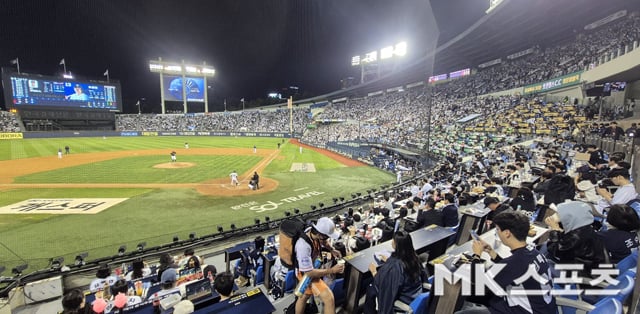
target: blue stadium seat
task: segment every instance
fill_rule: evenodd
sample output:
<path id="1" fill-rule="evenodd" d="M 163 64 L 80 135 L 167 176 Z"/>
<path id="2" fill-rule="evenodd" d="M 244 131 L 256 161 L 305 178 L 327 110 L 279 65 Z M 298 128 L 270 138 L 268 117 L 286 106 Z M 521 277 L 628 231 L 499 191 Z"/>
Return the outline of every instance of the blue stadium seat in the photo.
<path id="1" fill-rule="evenodd" d="M 610 296 L 623 303 L 624 303 L 629 295 L 633 292 L 634 284 L 634 272 L 628 271 L 615 278 L 619 281 L 618 284 L 613 285 L 609 285 L 603 289 L 606 290 L 618 291 L 615 295 Z M 583 300 L 594 305 L 609 295 L 607 296 L 584 295 Z"/>
<path id="2" fill-rule="evenodd" d="M 625 272 L 630 269 L 634 269 L 637 267 L 638 251 L 636 250 L 631 253 L 631 254 L 620 261 L 616 264 L 616 268 L 618 268 L 621 274 Z"/>
<path id="3" fill-rule="evenodd" d="M 605 298 L 599 302 L 594 305 L 595 307 L 593 310 L 589 311 L 589 314 L 623 314 L 623 308 L 622 303 L 618 300 L 614 298 Z"/>
<path id="4" fill-rule="evenodd" d="M 285 293 L 292 293 L 295 288 L 297 281 L 294 270 L 289 270 L 286 275 L 285 278 L 285 285 L 284 289 Z"/>
<path id="5" fill-rule="evenodd" d="M 408 306 L 402 302 L 397 299 L 394 303 L 396 313 L 401 313 L 418 314 L 427 313 L 428 307 L 428 303 L 430 295 L 430 292 L 424 292 L 414 299 Z"/>
<path id="6" fill-rule="evenodd" d="M 264 283 L 264 267 L 265 266 L 261 265 L 257 267 L 255 277 L 255 285 L 259 285 L 263 283 Z"/>
<path id="7" fill-rule="evenodd" d="M 609 285 L 603 289 L 608 290 L 616 291 L 616 293 L 612 295 L 583 295 L 582 300 L 578 300 L 577 296 L 567 295 L 563 295 L 562 298 L 574 300 L 579 303 L 583 303 L 586 306 L 592 305 L 596 307 L 601 306 L 604 304 L 611 304 L 610 298 L 616 301 L 620 304 L 624 303 L 633 291 L 634 285 L 634 278 L 635 272 L 629 270 L 616 278 L 619 282 L 614 285 Z M 562 311 L 563 314 L 575 314 L 577 309 L 575 306 L 567 305 L 559 305 L 559 307 Z M 590 287 L 585 286 L 581 286 L 580 289 L 590 289 Z M 571 285 L 572 290 L 578 289 L 575 285 Z M 555 285 L 554 289 L 559 289 L 561 288 Z M 590 314 L 595 312 L 589 311 Z M 616 311 L 611 313 L 617 313 Z"/>
<path id="8" fill-rule="evenodd" d="M 330 288 L 334 296 L 335 304 L 336 307 L 341 306 L 344 302 L 346 299 L 346 295 L 344 289 L 344 278 L 340 278 L 335 280 L 331 283 Z"/>
<path id="9" fill-rule="evenodd" d="M 623 314 L 623 307 L 621 302 L 615 298 L 611 297 L 604 298 L 597 303 L 593 305 L 587 303 L 583 301 L 572 300 L 568 300 L 563 297 L 557 297 L 556 300 L 560 304 L 557 308 L 561 309 L 561 314 L 576 313 L 577 308 L 583 312 L 587 312 L 590 314 Z"/>
<path id="10" fill-rule="evenodd" d="M 639 217 L 640 215 L 640 198 L 637 198 L 632 200 L 628 202 L 627 201 L 627 205 L 634 209 L 638 215 Z"/>

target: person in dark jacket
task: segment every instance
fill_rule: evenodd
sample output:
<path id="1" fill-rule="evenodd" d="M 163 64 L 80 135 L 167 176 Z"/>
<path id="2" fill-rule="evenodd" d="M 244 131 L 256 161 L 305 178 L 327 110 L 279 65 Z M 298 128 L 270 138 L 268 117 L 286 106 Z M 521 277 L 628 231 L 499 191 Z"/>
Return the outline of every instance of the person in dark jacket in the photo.
<path id="1" fill-rule="evenodd" d="M 607 216 L 606 221 L 609 228 L 597 233 L 598 236 L 604 244 L 610 255 L 610 259 L 612 263 L 617 263 L 624 258 L 631 254 L 631 249 L 638 247 L 640 243 L 636 232 L 640 227 L 640 219 L 634 209 L 626 205 L 612 205 L 607 210 Z"/>
<path id="2" fill-rule="evenodd" d="M 413 246 L 412 239 L 409 233 L 403 231 L 399 231 L 393 236 L 392 245 L 394 252 L 387 259 L 380 257 L 384 262 L 379 268 L 376 262 L 370 264 L 369 268 L 374 278 L 374 282 L 369 288 L 366 299 L 364 313 L 394 313 L 394 301 L 399 300 L 407 304 L 411 303 L 421 292 L 423 279 L 427 277 L 426 272 L 422 266 Z"/>
<path id="3" fill-rule="evenodd" d="M 416 230 L 433 224 L 444 227 L 444 223 L 443 216 L 442 212 L 434 209 L 435 207 L 435 201 L 429 198 L 425 203 L 424 208 L 418 211 L 416 219 L 417 223 L 417 227 Z"/>
<path id="4" fill-rule="evenodd" d="M 584 264 L 583 276 L 591 276 L 591 269 L 597 268 L 598 264 L 604 263 L 608 260 L 608 256 L 606 256 L 604 246 L 592 226 L 594 219 L 591 206 L 583 202 L 569 199 L 557 205 L 556 213 L 546 218 L 545 222 L 551 230 L 547 244 L 548 257 L 556 263 L 569 264 Z"/>
<path id="5" fill-rule="evenodd" d="M 616 141 L 620 139 L 621 136 L 622 138 L 625 134 L 624 130 L 620 127 L 618 126 L 617 122 L 614 121 L 609 124 L 609 128 L 608 126 L 603 133 L 603 137 L 609 137 Z"/>
<path id="6" fill-rule="evenodd" d="M 458 225 L 459 221 L 458 208 L 455 203 L 455 196 L 449 192 L 444 195 L 443 201 L 446 205 L 440 210 L 442 211 L 444 226 L 447 227 L 454 227 Z"/>
<path id="7" fill-rule="evenodd" d="M 529 188 L 525 187 L 520 187 L 514 198 L 509 205 L 514 209 L 518 209 L 518 206 L 520 206 L 520 209 L 529 212 L 534 212 L 536 209 L 536 201 L 532 192 Z"/>
<path id="8" fill-rule="evenodd" d="M 491 211 L 487 216 L 486 223 L 492 228 L 494 227 L 493 220 L 497 215 L 505 211 L 510 211 L 514 210 L 507 204 L 502 204 L 497 198 L 493 197 L 485 197 L 484 202 L 485 207 L 489 208 Z"/>

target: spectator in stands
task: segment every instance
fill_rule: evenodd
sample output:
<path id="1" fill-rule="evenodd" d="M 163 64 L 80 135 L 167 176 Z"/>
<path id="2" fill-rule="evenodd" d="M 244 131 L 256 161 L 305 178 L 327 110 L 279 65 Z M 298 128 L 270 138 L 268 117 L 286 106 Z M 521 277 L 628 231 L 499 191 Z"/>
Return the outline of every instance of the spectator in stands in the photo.
<path id="1" fill-rule="evenodd" d="M 201 265 L 203 263 L 203 259 L 195 254 L 195 252 L 193 248 L 186 248 L 184 252 L 178 263 L 179 266 L 182 267 L 188 262 L 191 257 L 195 256 L 198 260 Z"/>
<path id="2" fill-rule="evenodd" d="M 393 237 L 392 242 L 393 253 L 387 258 L 383 256 L 379 257 L 385 262 L 378 267 L 378 264 L 374 262 L 369 265 L 369 269 L 374 277 L 374 283 L 368 288 L 367 297 L 365 304 L 364 313 L 394 313 L 394 302 L 398 300 L 406 304 L 410 303 L 421 293 L 423 280 L 428 277 L 426 271 L 423 267 L 414 249 L 412 239 L 409 233 L 402 231 L 397 231 Z"/>
<path id="3" fill-rule="evenodd" d="M 587 151 L 590 155 L 589 159 L 588 164 L 591 169 L 599 169 L 603 167 L 603 165 L 607 163 L 607 162 L 604 158 L 604 154 L 597 146 L 593 144 L 589 144 L 588 146 L 587 144 Z"/>
<path id="4" fill-rule="evenodd" d="M 178 265 L 175 264 L 173 256 L 172 257 L 169 253 L 165 253 L 161 255 L 160 260 L 160 264 L 158 268 L 157 277 L 157 281 L 161 283 L 162 274 L 164 271 L 170 268 L 178 268 Z"/>
<path id="5" fill-rule="evenodd" d="M 425 202 L 424 207 L 418 211 L 416 218 L 417 224 L 415 230 L 434 224 L 440 226 L 444 227 L 443 212 L 435 209 L 435 201 L 432 199 L 427 199 Z"/>
<path id="6" fill-rule="evenodd" d="M 115 306 L 122 309 L 126 306 L 134 305 L 142 302 L 141 297 L 136 295 L 129 296 L 127 297 L 129 286 L 128 281 L 121 279 L 115 282 L 111 287 L 111 292 L 113 301 L 117 300 Z M 123 301 L 122 297 L 117 298 L 120 295 L 125 296 L 124 301 L 124 306 L 121 306 Z"/>
<path id="7" fill-rule="evenodd" d="M 516 209 L 520 209 L 529 212 L 534 212 L 536 209 L 536 200 L 530 188 L 524 187 L 520 187 L 517 192 L 516 195 L 510 203 L 511 208 Z"/>
<path id="8" fill-rule="evenodd" d="M 556 186 L 563 194 L 562 201 L 554 200 L 553 204 L 556 204 L 556 213 L 546 218 L 545 222 L 551 230 L 547 244 L 548 255 L 555 263 L 578 264 L 584 264 L 584 271 L 583 275 L 591 276 L 591 269 L 596 268 L 598 264 L 606 262 L 609 256 L 605 256 L 604 245 L 597 236 L 592 226 L 594 219 L 591 206 L 586 203 L 572 200 L 575 193 L 571 193 L 571 188 L 574 184 L 570 178 L 566 179 L 563 178 L 555 179 L 551 186 Z M 545 197 L 550 196 L 549 192 Z"/>
<path id="9" fill-rule="evenodd" d="M 608 128 L 606 128 L 602 135 L 603 137 L 607 137 L 611 138 L 615 141 L 619 140 L 625 134 L 624 130 L 620 127 L 618 126 L 617 122 L 614 121 L 610 123 Z"/>
<path id="10" fill-rule="evenodd" d="M 608 165 L 608 166 L 610 170 L 612 169 L 621 168 L 619 165 L 619 163 L 623 161 L 624 158 L 620 158 L 622 157 L 618 154 L 617 154 L 614 153 L 609 156 Z"/>
<path id="11" fill-rule="evenodd" d="M 445 206 L 441 209 L 443 218 L 444 226 L 447 227 L 454 227 L 458 225 L 459 221 L 458 208 L 455 203 L 455 196 L 451 193 L 444 193 L 442 202 Z"/>
<path id="12" fill-rule="evenodd" d="M 492 211 L 487 215 L 486 223 L 492 228 L 496 225 L 493 222 L 494 218 L 499 214 L 506 211 L 510 211 L 514 210 L 507 204 L 502 204 L 498 198 L 489 196 L 485 197 L 483 202 L 486 208 L 488 208 Z"/>
<path id="13" fill-rule="evenodd" d="M 548 186 L 550 182 L 550 179 L 553 177 L 554 173 L 545 169 L 540 176 L 540 180 L 538 183 L 534 184 L 534 188 L 533 191 L 537 193 L 539 194 L 537 195 L 543 196 L 548 189 Z"/>
<path id="14" fill-rule="evenodd" d="M 599 197 L 596 192 L 596 178 L 594 172 L 580 172 L 576 177 L 576 199 L 582 201 L 592 204 L 597 204 Z"/>
<path id="15" fill-rule="evenodd" d="M 79 314 L 90 313 L 85 308 L 85 297 L 81 290 L 73 289 L 64 295 L 62 299 L 63 314 Z"/>
<path id="16" fill-rule="evenodd" d="M 599 231 L 597 234 L 609 253 L 611 263 L 617 263 L 631 253 L 631 249 L 637 248 L 640 243 L 636 231 L 640 229 L 640 219 L 634 209 L 626 205 L 613 205 L 607 209 L 607 216 L 606 220 L 608 227 L 606 230 Z"/>
<path id="17" fill-rule="evenodd" d="M 215 277 L 214 284 L 213 284 L 215 291 L 219 293 L 221 297 L 220 302 L 230 298 L 233 293 L 233 289 L 234 281 L 233 274 L 227 271 L 219 274 Z"/>
<path id="18" fill-rule="evenodd" d="M 340 236 L 339 232 L 335 229 L 335 225 L 331 219 L 326 217 L 322 217 L 314 224 L 306 234 L 309 239 L 311 239 L 311 244 L 306 241 L 303 237 L 299 238 L 295 245 L 295 250 L 298 267 L 297 270 L 297 276 L 299 280 L 302 278 L 303 274 L 312 278 L 312 282 L 302 296 L 298 298 L 295 306 L 296 314 L 303 314 L 308 300 L 312 294 L 323 301 L 325 314 L 331 313 L 335 313 L 335 300 L 332 292 L 321 278 L 327 275 L 341 273 L 344 271 L 344 264 L 338 264 L 328 269 L 318 269 L 314 268 L 314 263 L 321 255 L 321 249 L 329 250 L 335 257 L 341 257 L 340 252 L 334 249 L 327 242 L 328 238 L 336 239 Z"/>
<path id="19" fill-rule="evenodd" d="M 132 271 L 128 272 L 125 276 L 125 279 L 129 281 L 145 277 L 151 275 L 151 269 L 148 267 L 146 265 L 141 259 L 139 259 L 132 262 Z"/>
<path id="20" fill-rule="evenodd" d="M 176 286 L 177 279 L 178 275 L 175 268 L 167 268 L 162 274 L 160 284 L 161 282 L 161 290 L 157 292 L 151 297 L 154 302 L 154 306 L 159 306 L 159 302 L 162 298 L 164 296 L 169 294 L 176 293 L 180 294 L 180 288 Z"/>
<path id="21" fill-rule="evenodd" d="M 630 127 L 625 131 L 625 135 L 630 138 L 639 137 L 640 137 L 640 134 L 638 134 L 637 124 L 635 122 L 633 123 L 632 123 Z"/>
<path id="22" fill-rule="evenodd" d="M 553 313 L 557 311 L 554 297 L 549 295 L 553 286 L 549 281 L 552 280 L 549 262 L 535 247 L 528 245 L 526 241 L 529 230 L 529 220 L 527 216 L 519 212 L 511 211 L 505 211 L 494 217 L 498 239 L 511 250 L 512 256 L 503 259 L 498 255 L 491 245 L 481 240 L 474 240 L 472 247 L 474 255 L 474 262 L 482 262 L 480 255 L 484 252 L 488 253 L 494 263 L 505 265 L 496 272 L 493 268 L 489 269 L 488 274 L 507 294 L 506 296 L 496 296 L 488 297 L 484 295 L 468 298 L 462 310 L 456 313 Z M 535 291 L 540 293 L 522 295 L 508 294 L 513 289 L 523 289 L 527 291 Z M 532 268 L 536 272 L 532 275 L 528 273 Z M 476 302 L 483 305 L 472 304 Z"/>
<path id="23" fill-rule="evenodd" d="M 630 181 L 630 175 L 628 169 L 622 168 L 611 170 L 608 174 L 608 178 L 612 181 L 614 185 L 619 186 L 613 195 L 606 187 L 600 187 L 596 188 L 597 193 L 603 198 L 597 204 L 596 208 L 601 215 L 604 209 L 612 205 L 621 204 L 626 204 L 630 201 L 636 199 L 638 195 L 633 184 Z"/>
<path id="24" fill-rule="evenodd" d="M 117 281 L 117 277 L 111 275 L 110 267 L 106 264 L 102 264 L 99 268 L 96 273 L 96 279 L 93 280 L 90 285 L 90 291 L 95 292 L 107 288 L 111 285 Z"/>

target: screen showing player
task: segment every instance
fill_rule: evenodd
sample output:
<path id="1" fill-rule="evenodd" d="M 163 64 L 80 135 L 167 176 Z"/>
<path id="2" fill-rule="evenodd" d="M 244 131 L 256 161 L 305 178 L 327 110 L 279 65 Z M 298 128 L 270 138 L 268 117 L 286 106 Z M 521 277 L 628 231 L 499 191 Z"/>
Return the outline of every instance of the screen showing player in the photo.
<path id="1" fill-rule="evenodd" d="M 7 103 L 17 107 L 40 108 L 45 107 L 50 108 L 54 107 L 77 108 L 89 110 L 100 110 L 118 112 L 122 111 L 122 103 L 120 91 L 120 84 L 117 82 L 102 82 L 78 81 L 37 75 L 21 74 L 3 74 L 3 84 L 5 92 L 5 99 Z"/>

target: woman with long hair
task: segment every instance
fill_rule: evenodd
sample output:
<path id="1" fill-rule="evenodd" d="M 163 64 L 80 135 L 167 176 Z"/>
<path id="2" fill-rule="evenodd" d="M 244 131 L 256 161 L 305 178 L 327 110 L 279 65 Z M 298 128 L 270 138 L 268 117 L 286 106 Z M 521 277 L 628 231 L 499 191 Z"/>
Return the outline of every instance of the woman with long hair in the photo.
<path id="1" fill-rule="evenodd" d="M 421 292 L 423 279 L 427 277 L 426 272 L 422 266 L 418 257 L 414 249 L 412 239 L 409 233 L 402 231 L 397 231 L 393 237 L 392 244 L 394 251 L 388 258 L 380 257 L 384 261 L 380 267 L 377 263 L 372 263 L 369 268 L 374 278 L 374 282 L 367 293 L 367 300 L 365 306 L 365 313 L 393 313 L 395 300 L 399 300 L 407 304 L 411 303 Z"/>

